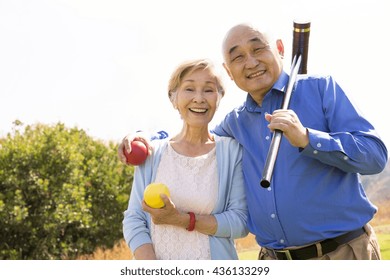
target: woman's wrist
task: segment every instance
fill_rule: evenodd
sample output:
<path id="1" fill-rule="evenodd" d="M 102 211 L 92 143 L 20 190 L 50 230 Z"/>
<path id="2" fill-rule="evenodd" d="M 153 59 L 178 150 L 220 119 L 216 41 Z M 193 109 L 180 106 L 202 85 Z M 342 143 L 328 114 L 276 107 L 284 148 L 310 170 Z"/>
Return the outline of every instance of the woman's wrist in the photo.
<path id="1" fill-rule="evenodd" d="M 189 217 L 189 221 L 188 225 L 186 229 L 188 231 L 193 231 L 195 229 L 196 217 L 194 213 L 192 212 L 188 212 Z"/>

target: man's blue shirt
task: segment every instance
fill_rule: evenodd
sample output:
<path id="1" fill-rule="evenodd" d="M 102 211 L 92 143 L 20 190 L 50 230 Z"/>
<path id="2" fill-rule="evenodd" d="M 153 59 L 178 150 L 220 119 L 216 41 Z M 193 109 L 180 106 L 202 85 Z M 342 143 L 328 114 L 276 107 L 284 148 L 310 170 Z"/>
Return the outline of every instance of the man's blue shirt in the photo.
<path id="1" fill-rule="evenodd" d="M 362 226 L 371 220 L 377 209 L 367 198 L 360 182 L 359 174 L 374 174 L 382 171 L 387 161 L 387 149 L 375 131 L 374 127 L 358 112 L 339 85 L 330 76 L 322 77 L 299 75 L 292 94 L 289 108 L 294 110 L 309 133 L 309 145 L 303 149 L 293 147 L 283 136 L 275 165 L 270 187 L 265 189 L 260 186 L 264 165 L 272 138 L 272 134 L 264 117 L 265 113 L 270 113 L 281 107 L 289 76 L 283 72 L 273 87 L 266 95 L 260 107 L 249 95 L 243 105 L 230 112 L 214 130 L 217 135 L 234 137 L 243 147 L 243 169 L 246 186 L 249 212 L 249 228 L 261 246 L 276 249 L 309 244 L 324 239 L 334 237 Z"/>

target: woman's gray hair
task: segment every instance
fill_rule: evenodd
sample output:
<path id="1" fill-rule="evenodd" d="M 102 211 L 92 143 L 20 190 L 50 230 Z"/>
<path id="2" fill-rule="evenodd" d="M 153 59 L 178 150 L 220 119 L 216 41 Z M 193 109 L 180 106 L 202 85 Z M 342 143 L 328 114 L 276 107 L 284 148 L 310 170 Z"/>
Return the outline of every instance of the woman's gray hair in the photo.
<path id="1" fill-rule="evenodd" d="M 218 93 L 223 97 L 225 93 L 225 90 L 220 77 L 216 74 L 214 66 L 212 62 L 206 59 L 198 59 L 196 60 L 191 60 L 180 64 L 175 70 L 172 74 L 168 84 L 168 95 L 172 103 L 175 104 L 176 94 L 174 94 L 177 90 L 181 84 L 184 76 L 195 71 L 200 69 L 203 70 L 209 70 L 214 77 L 216 82 Z"/>

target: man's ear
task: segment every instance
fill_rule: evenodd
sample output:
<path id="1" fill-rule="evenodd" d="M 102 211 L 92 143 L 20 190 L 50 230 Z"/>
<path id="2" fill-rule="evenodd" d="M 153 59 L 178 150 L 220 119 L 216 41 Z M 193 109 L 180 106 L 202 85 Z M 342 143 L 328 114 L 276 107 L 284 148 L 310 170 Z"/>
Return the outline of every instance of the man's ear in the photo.
<path id="1" fill-rule="evenodd" d="M 276 42 L 276 44 L 278 52 L 281 56 L 282 57 L 284 57 L 284 47 L 283 43 L 281 39 L 277 39 Z"/>
<path id="2" fill-rule="evenodd" d="M 231 80 L 233 80 L 233 78 L 229 69 L 227 65 L 225 64 L 227 63 L 223 63 L 223 66 Z"/>

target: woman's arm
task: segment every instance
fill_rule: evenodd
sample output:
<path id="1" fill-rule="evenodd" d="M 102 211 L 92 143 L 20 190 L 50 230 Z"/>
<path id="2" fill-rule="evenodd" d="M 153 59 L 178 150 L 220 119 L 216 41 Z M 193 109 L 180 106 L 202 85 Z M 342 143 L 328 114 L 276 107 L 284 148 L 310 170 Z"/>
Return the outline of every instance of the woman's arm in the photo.
<path id="1" fill-rule="evenodd" d="M 158 209 L 152 208 L 148 206 L 144 201 L 143 204 L 143 210 L 149 213 L 154 224 L 166 224 L 188 229 L 190 222 L 190 215 L 184 212 L 180 212 L 175 206 L 171 200 L 165 195 L 160 195 L 165 204 L 165 207 Z M 213 215 L 195 215 L 195 226 L 194 230 L 207 235 L 215 235 L 218 226 L 217 221 Z"/>
<path id="2" fill-rule="evenodd" d="M 135 250 L 133 254 L 136 260 L 155 260 L 157 259 L 152 244 L 149 243 L 147 244 L 142 245 Z"/>
<path id="3" fill-rule="evenodd" d="M 146 184 L 150 183 L 150 179 L 151 175 L 149 174 L 151 169 L 151 157 L 149 157 L 144 165 L 140 166 L 135 169 L 134 178 L 129 200 L 128 207 L 124 213 L 123 226 L 123 234 L 127 244 L 133 253 L 141 246 L 145 244 L 152 244 L 149 227 L 150 218 L 146 212 L 142 210 L 143 192 Z"/>

